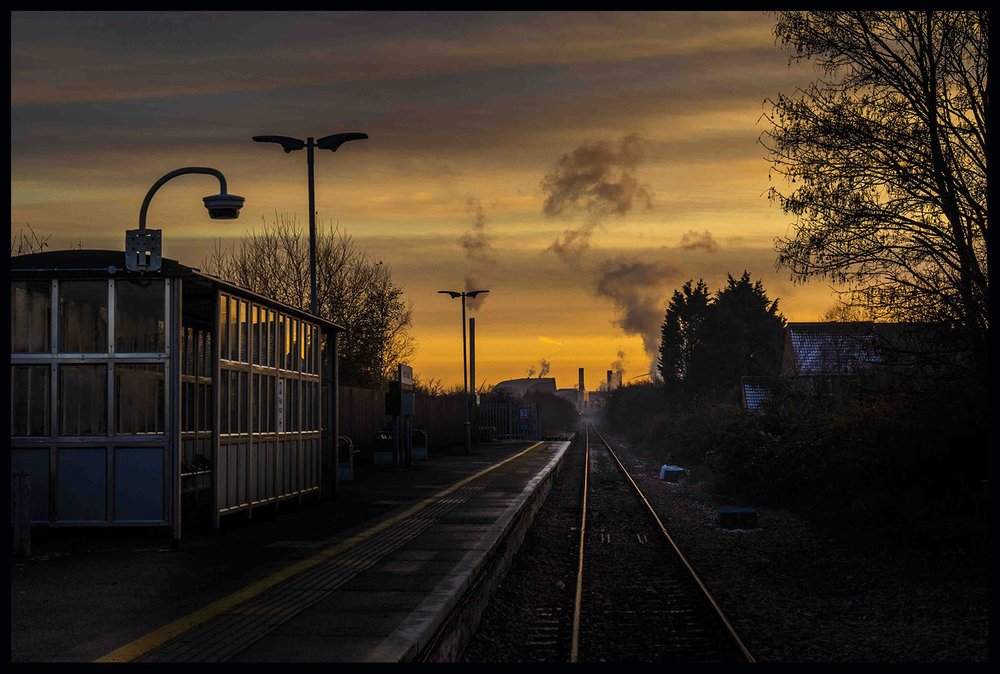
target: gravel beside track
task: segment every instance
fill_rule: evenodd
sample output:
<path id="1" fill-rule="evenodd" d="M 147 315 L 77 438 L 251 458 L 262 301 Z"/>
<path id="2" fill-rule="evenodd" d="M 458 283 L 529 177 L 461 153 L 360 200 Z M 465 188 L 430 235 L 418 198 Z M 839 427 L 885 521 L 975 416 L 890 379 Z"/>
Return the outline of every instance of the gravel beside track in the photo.
<path id="1" fill-rule="evenodd" d="M 756 504 L 742 503 L 708 491 L 703 483 L 688 477 L 674 483 L 659 480 L 660 461 L 605 436 L 666 524 L 668 531 L 711 592 L 758 662 L 988 663 L 989 578 L 986 542 L 974 549 L 945 545 L 917 550 L 867 536 L 848 541 L 832 538 L 793 513 Z M 528 617 L 547 601 L 564 601 L 571 626 L 578 519 L 559 499 L 579 496 L 582 480 L 582 433 L 578 433 L 574 446 L 509 571 L 486 611 L 464 654 L 464 662 L 567 661 L 556 649 L 539 650 L 532 647 Z M 751 529 L 725 529 L 718 526 L 716 509 L 726 506 L 750 506 L 758 510 L 758 527 Z M 557 633 L 568 643 L 570 626 Z"/>

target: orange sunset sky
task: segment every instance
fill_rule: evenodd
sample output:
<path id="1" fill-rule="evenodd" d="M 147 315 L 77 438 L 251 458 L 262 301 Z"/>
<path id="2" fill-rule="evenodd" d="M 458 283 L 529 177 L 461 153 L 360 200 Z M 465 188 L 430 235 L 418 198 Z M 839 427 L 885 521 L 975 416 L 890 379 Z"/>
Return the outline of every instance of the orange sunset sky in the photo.
<path id="1" fill-rule="evenodd" d="M 714 291 L 747 269 L 791 321 L 818 321 L 835 300 L 828 283 L 792 284 L 788 271 L 775 268 L 774 238 L 787 234 L 793 221 L 767 200 L 770 167 L 760 144 L 765 99 L 803 87 L 818 75 L 809 65 L 791 65 L 771 33 L 774 18 L 759 12 L 194 12 L 16 12 L 11 13 L 11 234 L 28 224 L 56 249 L 76 246 L 122 249 L 125 229 L 136 228 L 141 201 L 154 181 L 177 167 L 211 166 L 224 172 L 231 192 L 247 198 L 238 221 L 210 221 L 200 199 L 219 190 L 214 177 L 192 175 L 173 180 L 152 200 L 147 225 L 163 230 L 164 255 L 199 268 L 219 238 L 226 244 L 282 214 L 308 225 L 305 151 L 284 155 L 278 146 L 251 142 L 252 135 L 322 136 L 345 131 L 364 131 L 370 138 L 316 154 L 316 207 L 321 227 L 337 225 L 373 256 L 389 265 L 413 305 L 414 371 L 449 386 L 462 382 L 460 305 L 435 291 L 467 289 L 467 282 L 491 290 L 477 311 L 477 385 L 523 376 L 547 361 L 559 387 L 575 386 L 578 367 L 585 367 L 587 388 L 594 389 L 619 359 L 627 380 L 647 372 L 669 295 L 689 279 L 703 278 Z"/>

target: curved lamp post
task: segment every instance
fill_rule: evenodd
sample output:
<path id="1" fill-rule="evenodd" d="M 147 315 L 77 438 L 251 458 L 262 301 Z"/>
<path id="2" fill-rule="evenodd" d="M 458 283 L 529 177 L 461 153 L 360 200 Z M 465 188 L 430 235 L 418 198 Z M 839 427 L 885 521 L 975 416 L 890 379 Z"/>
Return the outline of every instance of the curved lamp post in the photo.
<path id="1" fill-rule="evenodd" d="M 216 169 L 205 167 L 185 167 L 169 172 L 152 185 L 145 197 L 140 210 L 138 229 L 126 230 L 125 250 L 126 254 L 126 267 L 129 271 L 148 272 L 158 271 L 161 265 L 162 239 L 162 229 L 146 230 L 146 217 L 149 205 L 156 191 L 165 183 L 178 176 L 188 174 L 206 174 L 215 176 L 220 182 L 220 194 L 203 197 L 203 201 L 212 219 L 236 219 L 245 201 L 241 196 L 228 194 L 226 180 L 223 174 Z"/>
<path id="2" fill-rule="evenodd" d="M 465 418 L 464 422 L 465 434 L 465 454 L 471 453 L 471 430 L 469 416 L 469 404 L 466 345 L 466 297 L 475 297 L 479 294 L 489 292 L 489 290 L 477 290 L 461 292 L 442 290 L 437 293 L 450 295 L 453 299 L 461 297 L 462 301 L 462 328 L 463 350 L 463 382 Z"/>
<path id="3" fill-rule="evenodd" d="M 368 138 L 367 134 L 358 132 L 345 132 L 323 137 L 314 142 L 313 137 L 308 137 L 306 141 L 285 136 L 271 135 L 260 135 L 251 137 L 255 142 L 270 142 L 280 144 L 286 154 L 306 148 L 307 152 L 310 243 L 310 275 L 311 281 L 310 310 L 313 315 L 318 315 L 318 307 L 315 251 L 316 245 L 314 181 L 314 148 L 327 149 L 334 152 L 343 144 L 349 141 L 364 139 Z"/>

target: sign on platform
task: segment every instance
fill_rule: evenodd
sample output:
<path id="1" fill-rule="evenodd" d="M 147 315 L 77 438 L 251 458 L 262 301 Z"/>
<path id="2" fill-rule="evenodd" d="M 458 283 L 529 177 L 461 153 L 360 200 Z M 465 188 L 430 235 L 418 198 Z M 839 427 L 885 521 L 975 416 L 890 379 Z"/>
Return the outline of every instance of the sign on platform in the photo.
<path id="1" fill-rule="evenodd" d="M 413 390 L 413 370 L 411 366 L 400 364 L 398 367 L 398 377 L 400 384 L 402 390 L 408 391 Z"/>

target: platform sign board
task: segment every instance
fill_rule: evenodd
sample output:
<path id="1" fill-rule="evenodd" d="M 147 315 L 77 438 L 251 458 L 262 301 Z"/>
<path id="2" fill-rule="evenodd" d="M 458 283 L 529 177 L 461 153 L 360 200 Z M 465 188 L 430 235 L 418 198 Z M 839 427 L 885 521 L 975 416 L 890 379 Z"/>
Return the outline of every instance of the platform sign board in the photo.
<path id="1" fill-rule="evenodd" d="M 402 391 L 413 391 L 413 371 L 411 366 L 400 364 L 398 367 L 398 378 Z"/>
<path id="2" fill-rule="evenodd" d="M 415 407 L 414 402 L 415 396 L 414 392 L 412 367 L 405 365 L 398 365 L 397 381 L 390 382 L 386 397 L 386 414 L 393 416 L 413 416 Z"/>

